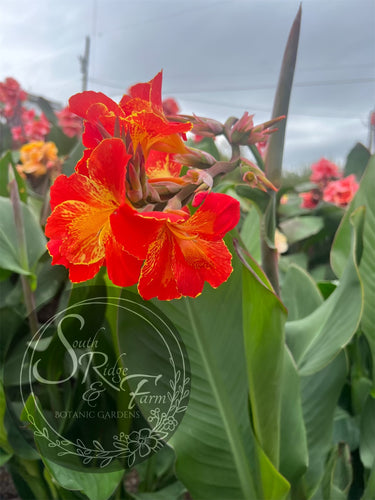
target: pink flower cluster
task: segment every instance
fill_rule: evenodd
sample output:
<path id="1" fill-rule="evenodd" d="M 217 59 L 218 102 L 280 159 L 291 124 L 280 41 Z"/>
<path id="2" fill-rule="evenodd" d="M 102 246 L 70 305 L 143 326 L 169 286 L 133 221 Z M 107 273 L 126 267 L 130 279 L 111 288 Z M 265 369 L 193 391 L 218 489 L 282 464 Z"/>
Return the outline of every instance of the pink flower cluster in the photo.
<path id="1" fill-rule="evenodd" d="M 38 117 L 33 109 L 28 110 L 22 106 L 20 116 L 20 125 L 11 127 L 12 137 L 18 143 L 22 144 L 35 141 L 43 141 L 50 130 L 50 124 L 49 122 L 43 113 Z"/>
<path id="2" fill-rule="evenodd" d="M 80 136 L 82 132 L 83 128 L 82 119 L 75 114 L 69 111 L 69 107 L 67 106 L 60 111 L 56 113 L 58 120 L 59 125 L 63 131 L 65 135 L 71 138 L 76 136 Z"/>
<path id="3" fill-rule="evenodd" d="M 4 116 L 11 131 L 13 139 L 18 146 L 27 142 L 44 140 L 50 129 L 50 125 L 47 118 L 42 114 L 38 117 L 33 109 L 28 109 L 22 105 L 27 98 L 27 94 L 16 80 L 12 78 L 6 78 L 4 82 L 0 82 L 0 102 L 2 105 L 0 108 L 0 116 Z"/>
<path id="4" fill-rule="evenodd" d="M 14 115 L 17 109 L 22 101 L 26 100 L 27 96 L 26 92 L 22 90 L 19 84 L 14 78 L 7 77 L 4 82 L 0 82 L 0 102 L 4 105 L 0 110 L 0 114 L 10 119 Z"/>
<path id="5" fill-rule="evenodd" d="M 351 201 L 359 186 L 353 174 L 343 178 L 341 173 L 337 165 L 324 158 L 311 166 L 312 173 L 310 177 L 310 181 L 316 183 L 316 188 L 300 195 L 302 199 L 302 208 L 312 209 L 316 207 L 321 200 L 343 207 L 347 206 Z"/>

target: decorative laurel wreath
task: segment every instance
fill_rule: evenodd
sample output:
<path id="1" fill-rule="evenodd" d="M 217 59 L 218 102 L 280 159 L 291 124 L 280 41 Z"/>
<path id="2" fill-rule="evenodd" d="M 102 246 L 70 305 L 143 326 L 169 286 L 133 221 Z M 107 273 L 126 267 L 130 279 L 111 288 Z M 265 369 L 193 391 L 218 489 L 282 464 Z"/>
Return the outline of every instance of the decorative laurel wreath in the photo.
<path id="1" fill-rule="evenodd" d="M 102 468 L 108 466 L 115 459 L 125 459 L 128 467 L 132 467 L 138 457 L 143 459 L 164 446 L 166 437 L 175 431 L 178 424 L 176 415 L 185 411 L 190 391 L 188 387 L 190 380 L 184 373 L 181 380 L 181 370 L 176 370 L 173 358 L 168 358 L 174 370 L 174 380 L 169 380 L 170 389 L 167 393 L 170 404 L 167 412 L 160 412 L 159 408 L 150 411 L 150 415 L 147 419 L 150 425 L 139 430 L 134 430 L 128 435 L 123 432 L 113 436 L 113 450 L 105 450 L 99 441 L 92 440 L 92 448 L 87 448 L 81 439 L 77 439 L 75 443 L 64 438 L 52 440 L 48 429 L 45 425 L 41 430 L 36 423 L 35 418 L 25 405 L 25 410 L 27 418 L 33 428 L 35 437 L 47 439 L 49 448 L 60 448 L 56 456 L 73 455 L 79 457 L 85 466 L 94 460 Z M 41 414 L 34 396 L 35 408 Z"/>

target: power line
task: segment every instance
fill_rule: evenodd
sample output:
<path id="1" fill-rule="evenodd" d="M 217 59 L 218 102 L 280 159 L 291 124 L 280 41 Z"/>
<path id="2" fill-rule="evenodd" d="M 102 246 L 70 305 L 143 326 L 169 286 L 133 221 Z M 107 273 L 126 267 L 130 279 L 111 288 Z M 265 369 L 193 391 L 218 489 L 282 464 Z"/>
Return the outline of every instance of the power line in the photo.
<path id="1" fill-rule="evenodd" d="M 184 97 L 183 101 L 186 102 L 211 105 L 215 106 L 235 108 L 244 111 L 249 108 L 251 111 L 260 112 L 271 114 L 272 108 L 260 108 L 256 106 L 248 105 L 244 105 L 234 104 L 229 102 L 217 101 L 211 101 L 191 99 L 185 99 Z M 330 114 L 323 114 L 303 113 L 291 111 L 289 116 L 301 116 L 321 118 L 343 119 L 358 120 L 362 120 L 364 116 L 357 116 L 340 115 Z"/>
<path id="2" fill-rule="evenodd" d="M 275 89 L 277 85 L 275 84 L 265 84 L 261 85 L 258 85 L 242 87 L 223 87 L 219 89 L 191 89 L 187 90 L 175 89 L 169 90 L 164 93 L 176 95 L 181 94 L 203 93 L 232 92 L 244 92 L 252 90 L 262 90 Z M 330 80 L 326 80 L 311 82 L 306 81 L 304 82 L 295 82 L 292 87 L 302 87 L 329 86 L 358 84 L 371 83 L 375 83 L 375 78 L 371 77 L 367 77 L 363 78 L 343 79 Z M 124 89 L 124 87 L 117 84 L 99 79 L 90 78 L 90 82 L 94 83 L 118 90 Z"/>

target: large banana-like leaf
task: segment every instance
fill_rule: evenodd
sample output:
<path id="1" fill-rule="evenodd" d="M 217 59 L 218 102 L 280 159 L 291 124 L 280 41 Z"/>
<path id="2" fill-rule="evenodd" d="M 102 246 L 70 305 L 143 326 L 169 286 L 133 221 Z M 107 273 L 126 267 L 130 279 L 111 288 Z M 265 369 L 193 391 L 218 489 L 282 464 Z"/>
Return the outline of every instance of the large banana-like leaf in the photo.
<path id="1" fill-rule="evenodd" d="M 221 500 L 284 499 L 290 486 L 277 471 L 256 443 L 252 432 L 248 410 L 248 390 L 242 330 L 241 293 L 241 269 L 234 258 L 235 270 L 230 279 L 216 290 L 206 288 L 199 298 L 166 302 L 157 302 L 157 306 L 165 313 L 178 329 L 187 349 L 190 361 L 192 387 L 187 413 L 171 441 L 177 456 L 176 470 L 178 476 L 196 500 L 212 499 Z"/>
<path id="2" fill-rule="evenodd" d="M 363 309 L 363 291 L 358 269 L 358 261 L 361 251 L 364 214 L 363 209 L 358 209 L 351 219 L 354 228 L 350 256 L 347 262 L 339 285 L 331 295 L 314 311 L 304 318 L 286 323 L 287 341 L 299 368 L 301 374 L 308 375 L 320 370 L 330 362 L 348 343 L 357 330 Z"/>
<path id="3" fill-rule="evenodd" d="M 343 272 L 350 253 L 350 219 L 351 215 L 359 206 L 365 206 L 365 217 L 363 233 L 363 250 L 359 270 L 364 289 L 364 308 L 361 323 L 362 329 L 369 343 L 371 349 L 373 362 L 373 367 L 375 367 L 375 332 L 374 326 L 375 322 L 375 266 L 374 259 L 375 237 L 375 198 L 374 194 L 375 178 L 375 155 L 371 157 L 361 181 L 360 187 L 354 198 L 349 206 L 336 234 L 331 254 L 331 264 L 337 276 L 341 276 Z M 373 381 L 375 386 L 375 368 L 373 370 Z"/>

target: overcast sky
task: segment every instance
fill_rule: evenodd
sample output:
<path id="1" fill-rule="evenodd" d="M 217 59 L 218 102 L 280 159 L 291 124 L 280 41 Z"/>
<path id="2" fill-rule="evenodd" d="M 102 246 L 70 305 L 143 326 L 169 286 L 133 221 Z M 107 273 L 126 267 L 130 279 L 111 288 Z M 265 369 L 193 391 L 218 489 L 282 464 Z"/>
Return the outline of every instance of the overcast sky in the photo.
<path id="1" fill-rule="evenodd" d="M 16 78 L 27 91 L 64 103 L 73 94 L 81 90 L 81 77 L 78 56 L 83 53 L 86 34 L 91 37 L 89 72 L 89 89 L 103 91 L 117 101 L 131 84 L 151 79 L 160 69 L 164 70 L 163 97 L 175 97 L 184 113 L 194 113 L 222 120 L 229 116 L 239 116 L 246 110 L 255 114 L 255 123 L 269 119 L 282 56 L 290 28 L 299 6 L 298 0 L 189 0 L 184 2 L 175 0 L 0 0 L 0 81 L 9 76 Z M 287 140 L 284 162 L 286 168 L 295 169 L 308 165 L 324 156 L 341 164 L 349 151 L 358 140 L 367 145 L 369 113 L 375 106 L 375 0 L 304 0 L 300 43 L 287 130 Z"/>

